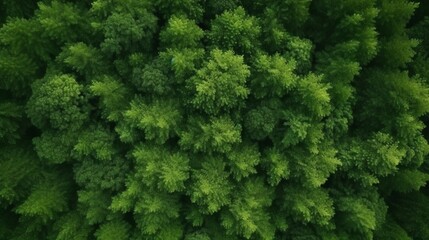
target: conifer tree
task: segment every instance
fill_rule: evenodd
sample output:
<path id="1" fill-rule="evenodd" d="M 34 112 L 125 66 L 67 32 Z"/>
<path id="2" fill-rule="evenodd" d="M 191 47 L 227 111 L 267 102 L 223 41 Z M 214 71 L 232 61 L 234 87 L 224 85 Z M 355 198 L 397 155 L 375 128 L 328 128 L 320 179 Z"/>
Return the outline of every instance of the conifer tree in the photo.
<path id="1" fill-rule="evenodd" d="M 164 240 L 261 239 L 429 239 L 429 160 L 428 127 L 429 101 L 429 4 L 426 0 L 300 0 L 260 0 L 250 1 L 228 0 L 111 0 L 73 1 L 51 0 L 29 1 L 0 0 L 0 239 L 101 239 L 160 239 Z"/>

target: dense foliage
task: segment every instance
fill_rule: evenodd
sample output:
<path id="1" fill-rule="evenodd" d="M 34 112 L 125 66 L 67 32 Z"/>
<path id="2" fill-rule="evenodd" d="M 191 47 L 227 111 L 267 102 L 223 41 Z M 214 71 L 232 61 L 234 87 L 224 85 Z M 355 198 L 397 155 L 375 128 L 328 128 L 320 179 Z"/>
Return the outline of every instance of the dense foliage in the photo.
<path id="1" fill-rule="evenodd" d="M 27 239 L 98 239 L 102 240 L 141 239 L 175 240 L 248 239 L 429 239 L 429 134 L 426 129 L 429 122 L 429 2 L 425 0 L 139 0 L 95 0 L 91 1 L 41 0 L 0 0 L 0 239 L 22 240 Z"/>

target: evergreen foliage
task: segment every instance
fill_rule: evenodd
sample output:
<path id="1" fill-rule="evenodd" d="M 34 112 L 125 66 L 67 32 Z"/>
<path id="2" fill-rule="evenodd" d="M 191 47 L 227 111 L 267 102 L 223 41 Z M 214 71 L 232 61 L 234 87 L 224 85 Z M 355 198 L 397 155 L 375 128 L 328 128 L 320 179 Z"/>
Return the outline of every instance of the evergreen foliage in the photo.
<path id="1" fill-rule="evenodd" d="M 253 0 L 95 0 L 91 1 L 41 0 L 0 0 L 0 239 L 114 240 L 127 239 L 143 240 L 280 239 L 429 239 L 429 131 L 429 2 L 425 0 Z"/>

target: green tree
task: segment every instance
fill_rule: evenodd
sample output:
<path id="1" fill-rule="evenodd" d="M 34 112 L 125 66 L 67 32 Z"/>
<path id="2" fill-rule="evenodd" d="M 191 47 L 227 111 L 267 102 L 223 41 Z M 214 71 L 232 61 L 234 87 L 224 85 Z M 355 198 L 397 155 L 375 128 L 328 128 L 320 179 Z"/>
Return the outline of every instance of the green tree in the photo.
<path id="1" fill-rule="evenodd" d="M 227 0 L 118 0 L 66 1 L 54 0 L 24 1 L 0 0 L 0 240 L 47 239 L 158 239 L 162 240 L 263 239 L 429 239 L 429 203 L 428 120 L 429 106 L 429 5 L 426 0 L 314 0 L 261 0 L 249 1 Z"/>

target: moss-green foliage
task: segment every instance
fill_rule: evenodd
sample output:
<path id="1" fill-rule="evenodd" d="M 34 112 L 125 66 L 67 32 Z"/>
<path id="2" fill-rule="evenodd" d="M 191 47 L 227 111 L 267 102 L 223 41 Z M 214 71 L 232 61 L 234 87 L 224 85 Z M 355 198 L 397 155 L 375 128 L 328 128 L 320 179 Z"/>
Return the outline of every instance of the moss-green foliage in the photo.
<path id="1" fill-rule="evenodd" d="M 114 240 L 127 239 L 191 240 L 246 239 L 429 239 L 429 146 L 428 142 L 429 84 L 429 3 L 425 0 L 252 0 L 100 0 L 86 1 L 40 0 L 0 0 L 0 239 Z"/>

